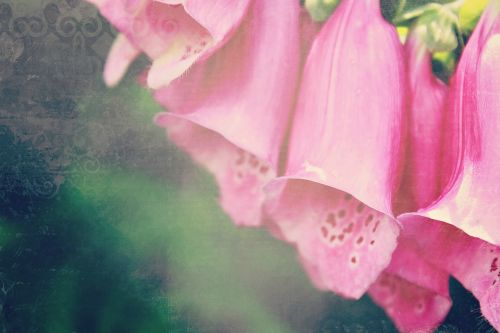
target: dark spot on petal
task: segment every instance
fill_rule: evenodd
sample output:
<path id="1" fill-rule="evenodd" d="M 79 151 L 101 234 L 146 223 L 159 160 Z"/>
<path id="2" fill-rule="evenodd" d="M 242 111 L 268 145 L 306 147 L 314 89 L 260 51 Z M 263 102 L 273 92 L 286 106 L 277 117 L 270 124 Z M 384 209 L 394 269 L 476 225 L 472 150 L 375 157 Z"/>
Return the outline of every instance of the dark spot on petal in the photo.
<path id="1" fill-rule="evenodd" d="M 370 241 L 370 245 L 374 245 L 375 244 L 375 240 L 371 240 L 373 241 Z"/>
<path id="2" fill-rule="evenodd" d="M 323 236 L 323 237 L 327 238 L 328 236 L 328 232 L 327 228 L 323 226 L 322 228 L 321 226 L 321 232 Z"/>
<path id="3" fill-rule="evenodd" d="M 354 223 L 351 222 L 348 226 L 349 227 L 344 228 L 343 231 L 345 233 L 351 233 L 353 231 Z"/>
<path id="4" fill-rule="evenodd" d="M 343 241 L 344 237 L 344 235 L 342 234 L 338 236 L 339 240 L 342 241 Z"/>
<path id="5" fill-rule="evenodd" d="M 329 213 L 327 216 L 326 223 L 332 226 L 332 228 L 335 228 L 336 226 L 336 222 L 335 215 L 333 213 Z"/>
<path id="6" fill-rule="evenodd" d="M 376 232 L 377 229 L 380 223 L 380 221 L 377 221 L 375 224 L 375 225 L 372 231 L 375 232 Z"/>
<path id="7" fill-rule="evenodd" d="M 365 224 L 367 226 L 370 224 L 374 217 L 373 214 L 369 214 L 366 219 Z"/>
<path id="8" fill-rule="evenodd" d="M 335 241 L 336 237 L 337 236 L 333 235 L 330 237 L 330 242 L 331 242 Z"/>
<path id="9" fill-rule="evenodd" d="M 498 259 L 499 258 L 495 257 L 492 262 L 490 266 L 490 272 L 493 272 L 497 270 L 498 268 L 498 267 L 497 263 Z"/>
<path id="10" fill-rule="evenodd" d="M 365 206 L 363 203 L 359 203 L 356 209 L 357 212 L 360 213 L 362 212 Z"/>
<path id="11" fill-rule="evenodd" d="M 361 236 L 357 239 L 356 243 L 359 244 L 361 244 L 362 243 L 364 239 L 363 236 Z"/>
<path id="12" fill-rule="evenodd" d="M 339 217 L 342 218 L 346 215 L 346 211 L 342 209 L 342 210 L 339 211 L 338 214 Z"/>
<path id="13" fill-rule="evenodd" d="M 352 195 L 348 194 L 345 194 L 344 199 L 344 200 L 348 201 L 352 199 L 353 198 Z"/>
<path id="14" fill-rule="evenodd" d="M 254 156 L 252 155 L 250 158 L 249 163 L 252 168 L 256 168 L 257 167 L 259 163 L 258 159 Z"/>
<path id="15" fill-rule="evenodd" d="M 493 280 L 492 285 L 495 285 L 496 284 L 496 280 Z"/>
<path id="16" fill-rule="evenodd" d="M 266 174 L 268 172 L 269 168 L 270 167 L 265 166 L 261 166 L 259 171 L 260 171 L 261 174 Z"/>
<path id="17" fill-rule="evenodd" d="M 351 262 L 352 263 L 356 263 L 357 261 L 356 257 L 354 255 L 353 258 L 352 256 L 350 260 Z"/>
<path id="18" fill-rule="evenodd" d="M 239 165 L 243 164 L 245 160 L 245 155 L 243 151 L 241 150 L 239 150 L 238 153 L 238 157 L 236 161 L 236 164 Z"/>

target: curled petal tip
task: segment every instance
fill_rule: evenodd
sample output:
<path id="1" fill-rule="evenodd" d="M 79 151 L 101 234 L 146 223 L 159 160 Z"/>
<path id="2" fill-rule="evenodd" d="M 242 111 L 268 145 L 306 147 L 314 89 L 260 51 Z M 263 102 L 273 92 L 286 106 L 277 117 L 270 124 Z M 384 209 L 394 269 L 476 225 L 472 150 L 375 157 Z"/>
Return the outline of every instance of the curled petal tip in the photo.
<path id="1" fill-rule="evenodd" d="M 164 57 L 166 58 L 161 58 L 154 61 L 153 62 L 148 72 L 147 77 L 147 86 L 152 89 L 156 90 L 167 86 L 175 79 L 179 77 L 193 64 L 195 60 L 193 59 L 190 61 L 174 61 L 174 63 L 170 62 L 170 57 Z"/>
<path id="2" fill-rule="evenodd" d="M 119 34 L 112 46 L 105 65 L 103 76 L 105 82 L 107 86 L 112 87 L 116 86 L 122 79 L 131 63 L 139 56 L 140 52 L 124 35 Z"/>

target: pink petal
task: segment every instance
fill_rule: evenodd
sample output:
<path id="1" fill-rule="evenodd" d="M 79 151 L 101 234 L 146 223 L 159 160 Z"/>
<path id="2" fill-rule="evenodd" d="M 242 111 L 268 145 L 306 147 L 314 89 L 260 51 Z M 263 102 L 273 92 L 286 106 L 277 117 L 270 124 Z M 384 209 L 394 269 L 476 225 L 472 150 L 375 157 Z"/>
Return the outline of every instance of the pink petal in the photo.
<path id="1" fill-rule="evenodd" d="M 300 9 L 298 3 L 291 4 L 286 0 L 275 1 L 255 0 L 250 7 L 248 14 L 241 27 L 226 45 L 211 57 L 194 66 L 187 74 L 156 93 L 156 99 L 172 113 L 163 114 L 157 118 L 157 123 L 168 128 L 175 126 L 176 122 L 187 120 L 203 128 L 205 132 L 224 138 L 227 144 L 233 146 L 232 151 L 243 151 L 246 168 L 252 168 L 256 160 L 266 175 L 273 176 L 277 174 L 280 151 L 294 101 L 299 72 L 299 19 Z M 210 169 L 216 176 L 221 187 L 221 196 L 232 202 L 232 207 L 222 204 L 238 224 L 255 225 L 262 221 L 246 218 L 250 215 L 238 214 L 243 188 L 236 191 L 232 182 L 225 183 L 227 178 L 217 175 L 231 166 L 232 173 L 239 175 L 234 162 L 240 159 L 238 152 L 228 160 L 217 156 L 227 149 L 212 149 L 211 159 L 221 160 L 221 168 Z M 195 145 L 205 146 L 205 141 L 191 141 L 193 147 L 181 145 L 202 164 L 206 164 L 206 158 L 197 159 L 198 150 Z M 246 184 L 248 191 L 261 194 L 261 187 L 251 180 L 252 186 Z M 262 185 L 269 180 L 267 176 L 259 179 Z M 251 204 L 257 209 L 260 199 Z M 227 162 L 231 165 L 223 166 Z"/>
<path id="2" fill-rule="evenodd" d="M 170 5 L 181 5 L 185 3 L 187 1 L 185 0 L 152 0 L 154 1 Z"/>
<path id="3" fill-rule="evenodd" d="M 448 291 L 448 285 L 449 275 L 444 271 L 430 264 L 421 257 L 419 245 L 410 238 L 400 237 L 397 248 L 394 252 L 390 265 L 387 269 L 370 288 L 369 293 L 374 302 L 381 306 L 392 319 L 401 332 L 429 331 L 435 329 L 445 318 L 451 306 L 451 301 Z"/>
<path id="4" fill-rule="evenodd" d="M 207 168 L 215 177 L 220 187 L 220 203 L 222 207 L 237 225 L 248 226 L 258 226 L 262 221 L 261 208 L 264 200 L 263 185 L 276 176 L 275 171 L 269 164 L 259 159 L 255 156 L 235 146 L 218 134 L 181 118 L 176 119 L 168 114 L 159 114 L 156 119 L 157 124 L 168 128 L 169 138 L 181 148 L 187 151 L 195 161 Z"/>
<path id="5" fill-rule="evenodd" d="M 213 40 L 212 43 L 204 39 L 198 45 L 192 44 L 189 41 L 183 44 L 182 56 L 179 52 L 169 52 L 154 61 L 149 73 L 148 84 L 151 88 L 156 89 L 166 85 L 186 71 L 202 55 L 206 57 L 207 53 L 211 54 L 225 42 L 235 29 L 240 22 L 249 4 L 249 0 L 244 1 L 230 0 L 213 0 L 209 2 L 205 0 L 185 0 L 184 5 L 185 11 L 199 24 L 205 28 L 210 34 Z M 192 47 L 194 51 L 186 51 Z M 235 17 L 240 18 L 235 21 Z M 207 48 L 213 45 L 215 47 Z"/>
<path id="6" fill-rule="evenodd" d="M 443 173 L 448 176 L 449 184 L 444 195 L 436 204 L 420 213 L 425 216 L 455 225 L 469 234 L 500 245 L 500 230 L 498 223 L 500 212 L 498 197 L 500 190 L 500 173 L 498 167 L 498 161 L 500 157 L 498 123 L 500 119 L 500 96 L 498 92 L 500 88 L 500 68 L 497 60 L 500 55 L 499 38 L 495 33 L 500 33 L 500 5 L 493 0 L 490 6 L 485 12 L 475 31 L 471 37 L 464 51 L 451 87 L 450 108 L 447 121 L 448 127 L 444 132 L 449 133 L 444 145 L 445 149 L 443 163 L 446 168 Z"/>
<path id="7" fill-rule="evenodd" d="M 226 39 L 239 25 L 250 3 L 250 0 L 213 0 L 209 1 L 205 0 L 184 0 L 184 6 L 187 13 L 208 31 L 216 42 L 220 42 Z"/>
<path id="8" fill-rule="evenodd" d="M 413 211 L 427 206 L 437 199 L 442 189 L 441 180 L 442 136 L 442 132 L 445 125 L 444 120 L 445 102 L 448 88 L 432 74 L 431 55 L 423 42 L 419 38 L 419 32 L 412 28 L 405 47 L 408 61 L 407 65 L 410 85 L 410 103 L 409 116 L 410 120 L 408 144 L 406 151 L 407 157 L 405 163 L 404 173 L 397 211 Z"/>
<path id="9" fill-rule="evenodd" d="M 126 0 L 103 0 L 96 3 L 104 16 L 110 21 L 139 49 L 145 52 L 154 62 L 148 81 L 154 88 L 165 85 L 183 73 L 202 56 L 207 56 L 222 45 L 242 20 L 250 0 L 215 0 L 210 2 L 198 0 L 185 0 L 181 6 L 178 1 Z"/>
<path id="10" fill-rule="evenodd" d="M 500 329 L 500 305 L 500 247 L 488 243 L 478 238 L 469 236 L 461 230 L 451 225 L 415 216 L 407 215 L 401 218 L 404 237 L 416 240 L 419 246 L 419 254 L 433 265 L 449 273 L 462 283 L 480 302 L 482 314 L 495 328 Z"/>
<path id="11" fill-rule="evenodd" d="M 352 194 L 367 205 L 387 214 L 392 215 L 391 199 L 399 178 L 400 162 L 402 158 L 401 143 L 403 136 L 404 95 L 406 82 L 404 75 L 402 48 L 394 27 L 385 21 L 380 14 L 379 1 L 358 0 L 344 0 L 323 27 L 315 41 L 307 61 L 291 137 L 287 170 L 286 174 L 290 177 L 304 179 L 323 184 Z"/>
<path id="12" fill-rule="evenodd" d="M 133 46 L 128 40 L 125 36 L 120 34 L 116 39 L 108 55 L 104 70 L 104 80 L 107 85 L 111 87 L 119 83 L 119 82 L 125 74 L 130 64 L 137 58 L 140 53 L 140 51 Z"/>
<path id="13" fill-rule="evenodd" d="M 293 103 L 298 73 L 298 53 L 299 49 L 298 22 L 299 8 L 283 0 L 272 2 L 261 0 L 255 0 L 242 26 L 228 43 L 212 57 L 193 67 L 188 74 L 156 93 L 157 100 L 168 110 L 178 114 L 183 114 L 185 118 L 222 135 L 231 142 L 261 158 L 276 164 L 281 143 Z M 275 16 L 276 11 L 281 15 Z"/>
<path id="14" fill-rule="evenodd" d="M 369 293 L 374 302 L 383 308 L 387 314 L 394 322 L 400 332 L 429 332 L 435 329 L 445 318 L 451 306 L 451 301 L 448 295 L 443 295 L 422 287 L 396 275 L 387 273 L 383 273 L 371 287 Z M 445 281 L 449 281 L 446 277 Z"/>
<path id="15" fill-rule="evenodd" d="M 296 245 L 301 257 L 306 264 L 306 268 L 316 285 L 323 287 L 349 298 L 359 298 L 375 280 L 380 273 L 390 262 L 391 254 L 395 247 L 399 229 L 395 221 L 385 215 L 370 208 L 351 196 L 329 187 L 304 180 L 288 180 L 290 181 L 277 183 L 285 188 L 280 188 L 275 184 L 270 190 L 266 204 L 266 213 L 273 217 L 274 226 L 279 228 L 278 235 L 283 239 Z"/>
<path id="16" fill-rule="evenodd" d="M 124 33 L 131 42 L 146 53 L 150 58 L 155 59 L 161 56 L 170 50 L 175 50 L 190 40 L 197 40 L 199 44 L 204 41 L 209 42 L 210 36 L 206 29 L 197 22 L 185 12 L 183 6 L 162 4 L 162 3 L 150 0 L 109 0 L 100 6 L 101 13 L 123 33 Z"/>

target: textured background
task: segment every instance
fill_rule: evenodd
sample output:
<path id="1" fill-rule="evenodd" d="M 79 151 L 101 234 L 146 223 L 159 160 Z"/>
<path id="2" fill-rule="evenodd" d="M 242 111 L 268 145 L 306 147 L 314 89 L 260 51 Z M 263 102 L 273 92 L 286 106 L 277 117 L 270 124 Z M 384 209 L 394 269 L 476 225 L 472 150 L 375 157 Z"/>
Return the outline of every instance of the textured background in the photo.
<path id="1" fill-rule="evenodd" d="M 208 175 L 166 141 L 163 131 L 152 124 L 152 116 L 159 110 L 146 90 L 139 87 L 134 78 L 147 66 L 147 59 L 137 60 L 123 84 L 113 90 L 106 89 L 101 78 L 102 65 L 116 32 L 92 7 L 80 0 L 0 0 L 0 332 L 373 332 L 393 332 L 394 328 L 385 315 L 366 298 L 354 303 L 313 289 L 295 259 L 293 249 L 274 240 L 263 231 L 236 229 L 216 205 L 216 187 Z M 453 280 L 451 290 L 456 303 L 441 332 L 478 332 L 492 330 L 480 317 L 478 304 Z"/>

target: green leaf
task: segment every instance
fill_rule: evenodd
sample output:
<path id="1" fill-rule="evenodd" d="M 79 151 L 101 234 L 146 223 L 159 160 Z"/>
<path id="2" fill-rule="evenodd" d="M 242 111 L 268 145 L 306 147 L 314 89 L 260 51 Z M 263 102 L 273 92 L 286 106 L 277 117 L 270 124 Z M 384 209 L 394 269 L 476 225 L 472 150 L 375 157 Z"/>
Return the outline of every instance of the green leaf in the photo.
<path id="1" fill-rule="evenodd" d="M 472 31 L 480 17 L 484 9 L 488 3 L 488 0 L 465 0 L 464 5 L 460 8 L 459 17 L 460 27 L 462 31 L 468 34 Z"/>

